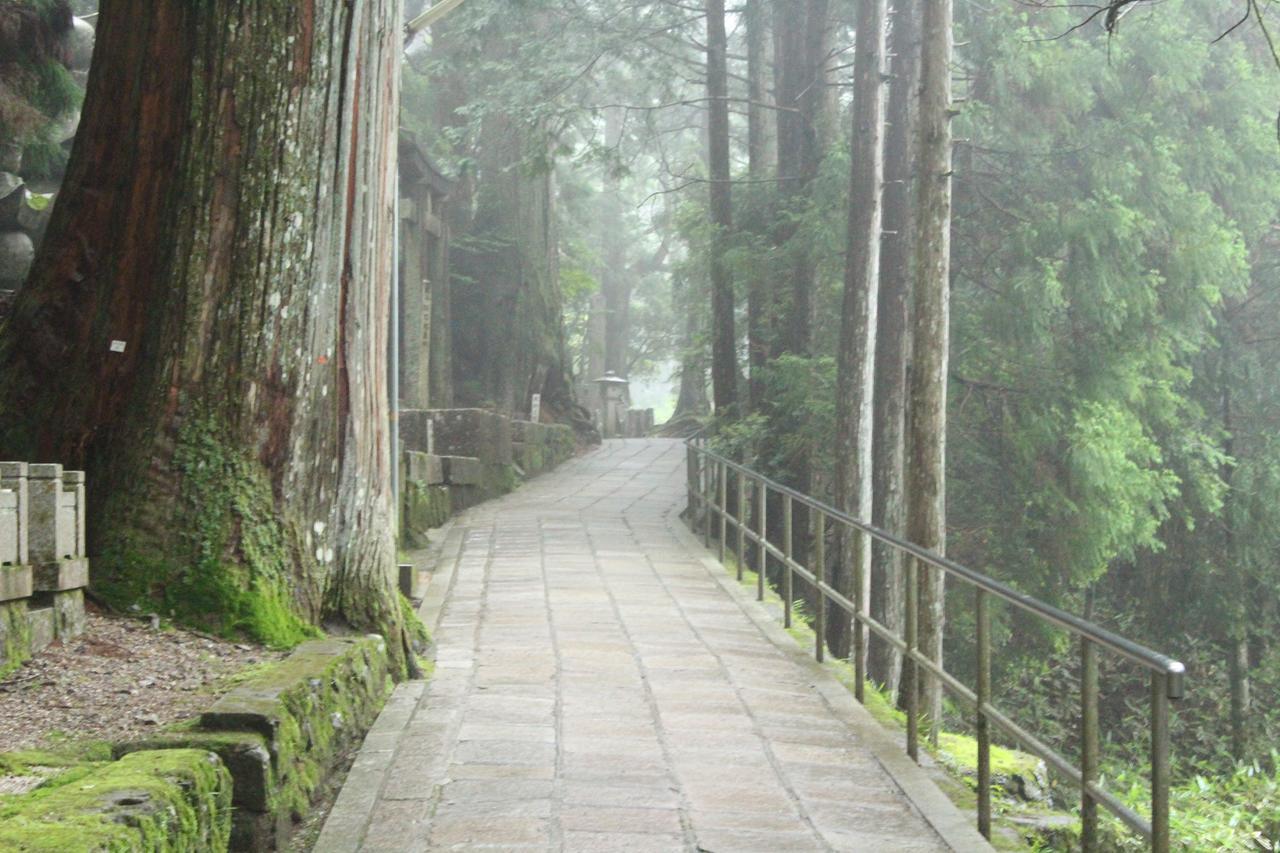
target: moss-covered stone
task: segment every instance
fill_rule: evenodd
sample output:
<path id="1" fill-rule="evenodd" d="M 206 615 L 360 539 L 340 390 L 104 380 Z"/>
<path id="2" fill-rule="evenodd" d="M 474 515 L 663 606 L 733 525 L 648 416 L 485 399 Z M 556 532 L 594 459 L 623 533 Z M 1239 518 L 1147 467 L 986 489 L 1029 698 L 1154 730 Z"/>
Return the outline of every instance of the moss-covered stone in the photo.
<path id="1" fill-rule="evenodd" d="M 429 485 L 422 482 L 410 480 L 405 485 L 403 497 L 404 507 L 403 529 L 409 547 L 422 547 L 426 545 L 428 531 L 442 526 L 453 513 L 453 505 L 451 491 L 447 485 Z"/>
<path id="2" fill-rule="evenodd" d="M 22 664 L 31 655 L 31 639 L 26 600 L 0 603 L 0 677 L 6 676 Z"/>
<path id="3" fill-rule="evenodd" d="M 302 645 L 285 661 L 259 671 L 217 701 L 190 731 L 177 732 L 135 746 L 154 747 L 167 743 L 175 747 L 194 746 L 218 753 L 230 769 L 235 781 L 237 849 L 267 849 L 287 834 L 292 824 L 305 815 L 319 786 L 345 751 L 357 744 L 375 720 L 392 688 L 387 650 L 381 637 L 311 641 Z"/>
<path id="4" fill-rule="evenodd" d="M 46 788 L 0 802 L 0 849 L 24 853 L 96 853 L 100 851 L 151 853 L 197 853 L 227 850 L 230 841 L 232 780 L 222 761 L 209 751 L 183 749 L 133 753 L 68 783 Z"/>
<path id="5" fill-rule="evenodd" d="M 552 469 L 573 457 L 576 452 L 576 445 L 572 428 L 556 424 L 545 424 L 521 421 L 513 421 L 513 449 L 515 460 L 526 475 L 531 477 Z"/>

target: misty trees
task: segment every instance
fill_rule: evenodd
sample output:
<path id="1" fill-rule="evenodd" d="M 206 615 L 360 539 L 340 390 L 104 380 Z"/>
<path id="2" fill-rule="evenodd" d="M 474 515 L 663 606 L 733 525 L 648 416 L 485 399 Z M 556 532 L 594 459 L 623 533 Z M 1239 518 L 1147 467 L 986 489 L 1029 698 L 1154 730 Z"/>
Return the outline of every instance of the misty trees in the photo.
<path id="1" fill-rule="evenodd" d="M 706 0 L 707 56 L 706 72 L 708 104 L 707 131 L 710 205 L 711 247 L 709 262 L 712 299 L 712 370 L 713 399 L 717 412 L 730 415 L 738 400 L 737 342 L 735 328 L 733 281 L 726 256 L 733 224 L 729 123 L 727 48 L 724 0 Z"/>
<path id="2" fill-rule="evenodd" d="M 326 621 L 396 634 L 400 616 L 395 593 L 385 384 L 400 43 L 397 0 L 378 0 L 356 6 L 331 0 L 275 7 L 103 0 L 90 89 L 66 184 L 34 274 L 21 294 L 0 343 L 0 387 L 7 454 L 87 467 L 94 487 L 90 523 L 97 589 L 119 606 L 153 598 L 165 612 L 284 646 Z"/>
<path id="3" fill-rule="evenodd" d="M 837 424 L 835 488 L 837 507 L 856 519 L 870 519 L 872 510 L 873 406 L 882 229 L 882 186 L 884 178 L 884 86 L 887 6 L 885 0 L 863 0 L 858 5 L 854 70 L 854 106 L 847 256 L 837 360 L 836 420 Z M 865 609 L 870 596 L 871 538 L 846 529 L 842 534 L 842 548 L 833 586 Z M 842 618 L 828 621 L 832 650 L 843 657 L 849 653 L 847 638 L 849 621 Z M 855 640 L 855 666 L 860 683 L 865 673 L 866 631 L 858 625 Z"/>
<path id="4" fill-rule="evenodd" d="M 913 150 L 919 69 L 919 3 L 901 0 L 892 6 L 892 56 L 885 137 L 885 151 L 880 286 L 876 336 L 872 475 L 873 485 L 872 523 L 883 530 L 903 531 L 905 523 L 905 442 L 908 364 L 910 347 L 909 312 L 914 276 L 915 175 Z M 904 627 L 905 575 L 902 551 L 877 541 L 872 543 L 871 616 L 899 634 Z M 903 658 L 894 647 L 876 642 L 869 649 L 868 674 L 892 696 L 897 696 Z"/>
<path id="5" fill-rule="evenodd" d="M 917 169 L 917 201 L 914 237 L 916 250 L 912 326 L 912 354 L 909 396 L 906 531 L 909 541 L 940 554 L 944 551 L 946 539 L 946 507 L 945 496 L 948 368 L 949 363 L 952 142 L 951 130 L 952 0 L 925 2 L 921 16 L 921 55 Z M 911 611 L 915 609 L 908 604 L 908 645 L 917 640 L 925 656 L 941 663 L 945 614 L 943 573 L 912 558 L 907 560 L 915 569 L 908 574 L 908 601 L 913 600 L 912 577 L 918 578 L 920 623 L 918 637 L 911 637 Z M 913 686 L 924 694 L 924 710 L 936 721 L 941 718 L 942 688 L 937 678 L 927 677 Z"/>

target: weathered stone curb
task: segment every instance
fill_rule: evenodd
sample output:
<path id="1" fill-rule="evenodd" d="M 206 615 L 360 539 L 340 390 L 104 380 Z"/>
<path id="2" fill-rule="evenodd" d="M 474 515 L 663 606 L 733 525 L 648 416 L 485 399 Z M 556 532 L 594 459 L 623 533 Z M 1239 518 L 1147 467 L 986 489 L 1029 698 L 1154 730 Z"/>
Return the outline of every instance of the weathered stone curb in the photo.
<path id="1" fill-rule="evenodd" d="M 0 805 L 0 849 L 17 853 L 95 853 L 108 850 L 144 853 L 201 853 L 227 850 L 231 832 L 232 777 L 217 755 L 203 750 L 139 751 L 60 786 L 40 790 Z"/>
<path id="2" fill-rule="evenodd" d="M 168 733 L 119 747 L 118 753 L 163 749 L 198 749 L 217 754 L 230 773 L 235 811 L 229 849 L 250 851 L 271 850 L 285 842 L 298 821 L 309 811 L 314 794 L 347 750 L 358 745 L 379 714 L 391 688 L 385 643 L 380 636 L 354 639 L 326 639 L 303 643 L 290 657 L 256 675 L 217 700 L 189 730 Z"/>

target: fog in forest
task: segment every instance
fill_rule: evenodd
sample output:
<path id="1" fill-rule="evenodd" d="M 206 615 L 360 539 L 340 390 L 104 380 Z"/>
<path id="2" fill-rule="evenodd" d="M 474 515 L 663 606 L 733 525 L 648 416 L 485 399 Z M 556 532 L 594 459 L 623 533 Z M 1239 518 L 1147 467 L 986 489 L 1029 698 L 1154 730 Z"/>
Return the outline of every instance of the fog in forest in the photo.
<path id="1" fill-rule="evenodd" d="M 93 570 L 70 589 L 0 585 L 0 671 L 8 679 L 38 652 L 28 614 L 147 616 L 233 640 L 288 650 L 325 632 L 389 637 L 387 671 L 394 679 L 426 676 L 416 553 L 442 548 L 461 514 L 613 452 L 681 446 L 679 519 L 916 758 L 935 765 L 956 808 L 1000 850 L 1280 850 L 1280 11 L 1267 0 L 310 0 L 295 5 L 0 0 L 0 458 L 65 465 L 76 533 L 66 534 Z M 0 470 L 0 563 L 25 566 L 27 468 Z"/>

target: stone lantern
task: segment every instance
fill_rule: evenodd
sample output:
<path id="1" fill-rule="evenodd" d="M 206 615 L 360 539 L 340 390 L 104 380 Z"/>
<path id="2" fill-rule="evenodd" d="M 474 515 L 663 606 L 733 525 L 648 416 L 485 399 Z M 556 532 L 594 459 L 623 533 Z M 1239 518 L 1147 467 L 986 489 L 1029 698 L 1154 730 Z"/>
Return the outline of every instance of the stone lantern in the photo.
<path id="1" fill-rule="evenodd" d="M 601 433 L 604 438 L 619 437 L 625 435 L 626 419 L 629 408 L 629 381 L 610 371 L 594 382 L 599 386 L 602 405 L 601 417 L 602 415 Z"/>

